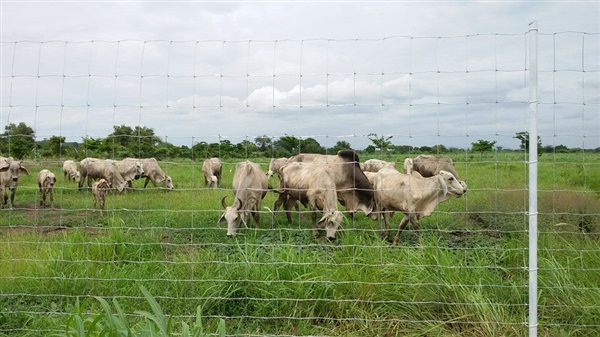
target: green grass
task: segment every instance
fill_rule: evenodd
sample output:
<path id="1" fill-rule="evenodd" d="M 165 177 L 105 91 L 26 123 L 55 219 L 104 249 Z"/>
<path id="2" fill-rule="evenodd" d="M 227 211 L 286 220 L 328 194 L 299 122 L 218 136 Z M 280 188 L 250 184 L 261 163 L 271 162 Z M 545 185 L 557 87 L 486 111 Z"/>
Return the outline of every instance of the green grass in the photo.
<path id="1" fill-rule="evenodd" d="M 167 193 L 159 189 L 142 189 L 139 180 L 127 194 L 108 196 L 105 217 L 94 211 L 89 191 L 78 192 L 75 183 L 64 182 L 57 163 L 26 163 L 32 176 L 21 176 L 14 210 L 0 209 L 0 335 L 37 336 L 64 332 L 68 323 L 72 328 L 79 318 L 89 329 L 95 318 L 106 326 L 107 303 L 117 312 L 117 302 L 129 326 L 143 326 L 149 318 L 139 311 L 155 312 L 140 287 L 152 294 L 166 317 L 172 319 L 171 334 L 183 334 L 186 326 L 193 327 L 200 311 L 205 331 L 216 331 L 222 318 L 230 335 L 430 336 L 526 336 L 528 307 L 527 167 L 522 154 L 500 153 L 485 158 L 460 156 L 454 158 L 459 173 L 468 181 L 469 193 L 441 204 L 432 216 L 421 220 L 422 245 L 411 230 L 405 231 L 397 248 L 376 235 L 380 225 L 361 214 L 347 220 L 342 233 L 334 244 L 313 240 L 309 216 L 294 216 L 294 224 L 288 226 L 282 213 L 274 217 L 264 208 L 260 226 L 242 230 L 236 238 L 227 239 L 225 225 L 216 224 L 222 210 L 220 199 L 227 194 L 229 203 L 233 202 L 230 188 L 235 160 L 225 163 L 223 188 L 214 191 L 204 188 L 200 163 L 176 162 L 162 164 L 165 171 L 172 176 L 177 189 Z M 598 330 L 600 294 L 600 202 L 599 198 L 600 156 L 568 154 L 542 157 L 539 166 L 539 336 L 591 336 Z M 41 168 L 50 168 L 58 177 L 54 209 L 40 209 L 35 176 Z M 271 209 L 277 196 L 269 192 L 263 204 Z"/>

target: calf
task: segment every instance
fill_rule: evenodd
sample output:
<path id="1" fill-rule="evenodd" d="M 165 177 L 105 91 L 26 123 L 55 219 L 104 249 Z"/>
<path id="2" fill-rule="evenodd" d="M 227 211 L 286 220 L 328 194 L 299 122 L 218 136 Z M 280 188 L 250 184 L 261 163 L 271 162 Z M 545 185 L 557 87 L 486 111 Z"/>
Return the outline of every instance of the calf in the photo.
<path id="1" fill-rule="evenodd" d="M 38 174 L 38 182 L 39 190 L 41 195 L 40 206 L 44 208 L 48 206 L 46 202 L 47 195 L 49 194 L 50 197 L 51 207 L 54 207 L 53 199 L 53 195 L 54 185 L 56 182 L 56 178 L 54 174 L 50 171 L 46 169 L 42 169 Z"/>
<path id="2" fill-rule="evenodd" d="M 92 192 L 94 207 L 95 208 L 97 207 L 97 203 L 99 203 L 100 209 L 100 215 L 103 216 L 103 211 L 105 207 L 106 196 L 110 189 L 110 185 L 106 179 L 101 179 L 93 183 L 92 188 Z"/>

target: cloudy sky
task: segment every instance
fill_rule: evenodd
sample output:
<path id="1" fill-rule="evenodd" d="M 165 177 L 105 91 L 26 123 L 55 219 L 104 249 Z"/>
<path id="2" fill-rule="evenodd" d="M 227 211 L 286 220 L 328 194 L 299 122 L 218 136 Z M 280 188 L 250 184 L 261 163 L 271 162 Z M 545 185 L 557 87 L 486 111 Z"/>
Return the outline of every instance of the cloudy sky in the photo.
<path id="1" fill-rule="evenodd" d="M 539 32 L 539 130 L 544 145 L 595 148 L 600 145 L 600 1 L 420 2 L 125 2 L 111 2 L 1 1 L 1 92 L 0 131 L 9 123 L 25 122 L 34 128 L 39 139 L 61 134 L 71 141 L 81 141 L 82 137 L 103 137 L 112 132 L 112 125 L 147 126 L 166 141 L 179 145 L 191 145 L 199 141 L 216 142 L 224 138 L 236 143 L 263 135 L 275 138 L 285 135 L 314 138 L 328 148 L 343 139 L 359 150 L 370 144 L 368 134 L 391 136 L 392 143 L 419 146 L 440 144 L 468 149 L 477 139 L 493 140 L 505 148 L 519 148 L 514 133 L 528 129 L 528 23 L 537 21 Z"/>

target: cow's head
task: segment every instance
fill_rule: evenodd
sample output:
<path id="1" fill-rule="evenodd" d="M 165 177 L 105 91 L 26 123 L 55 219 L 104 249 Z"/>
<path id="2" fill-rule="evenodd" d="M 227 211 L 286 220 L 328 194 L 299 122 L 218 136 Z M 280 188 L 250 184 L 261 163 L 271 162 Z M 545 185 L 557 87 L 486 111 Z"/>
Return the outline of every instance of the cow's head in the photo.
<path id="1" fill-rule="evenodd" d="M 115 187 L 119 193 L 123 192 L 128 185 L 128 182 L 126 181 L 122 181 L 124 182 L 117 182 Z"/>
<path id="2" fill-rule="evenodd" d="M 56 181 L 56 178 L 54 174 L 50 172 L 45 179 L 45 183 L 44 181 L 45 186 L 52 188 L 53 188 Z"/>
<path id="3" fill-rule="evenodd" d="M 342 222 L 344 218 L 342 213 L 338 210 L 331 212 L 324 212 L 322 218 L 319 220 L 318 225 L 325 228 L 327 240 L 336 240 L 336 233 Z"/>
<path id="4" fill-rule="evenodd" d="M 208 184 L 210 188 L 217 188 L 218 186 L 218 179 L 215 175 L 211 175 L 208 180 Z"/>
<path id="5" fill-rule="evenodd" d="M 22 165 L 22 161 L 15 161 L 10 157 L 8 158 L 4 158 L 0 163 L 0 173 L 9 171 L 11 176 L 10 178 L 15 185 L 18 181 L 19 173 L 24 173 L 29 176 L 29 174 L 26 168 Z"/>
<path id="6" fill-rule="evenodd" d="M 442 170 L 439 174 L 440 178 L 443 182 L 442 184 L 444 193 L 444 195 L 451 194 L 449 195 L 454 195 L 458 197 L 462 195 L 467 192 L 467 187 L 465 181 L 460 181 L 451 173 L 447 171 Z"/>
<path id="7" fill-rule="evenodd" d="M 135 161 L 135 178 L 138 179 L 145 173 L 143 167 L 143 166 L 140 161 Z"/>
<path id="8" fill-rule="evenodd" d="M 224 209 L 224 212 L 221 216 L 218 221 L 220 224 L 223 220 L 227 220 L 227 237 L 234 237 L 236 233 L 236 229 L 240 227 L 240 223 L 247 227 L 246 221 L 246 217 L 242 208 L 243 204 L 241 200 L 237 197 L 235 203 L 231 206 L 227 206 L 225 202 L 226 196 L 221 199 L 222 205 Z"/>
<path id="9" fill-rule="evenodd" d="M 174 187 L 172 179 L 170 176 L 166 175 L 159 183 L 164 183 L 166 189 L 169 190 L 173 190 Z"/>

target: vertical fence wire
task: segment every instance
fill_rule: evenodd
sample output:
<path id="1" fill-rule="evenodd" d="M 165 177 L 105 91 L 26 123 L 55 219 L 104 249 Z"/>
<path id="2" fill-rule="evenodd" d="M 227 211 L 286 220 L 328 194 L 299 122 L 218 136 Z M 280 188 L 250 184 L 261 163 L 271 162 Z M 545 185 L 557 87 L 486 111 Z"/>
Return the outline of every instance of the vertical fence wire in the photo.
<path id="1" fill-rule="evenodd" d="M 109 216 L 102 218 L 94 212 L 89 193 L 81 194 L 71 187 L 61 190 L 64 196 L 56 210 L 40 210 L 33 202 L 40 201 L 34 177 L 24 178 L 17 194 L 17 210 L 0 209 L 0 249 L 0 270 L 0 333 L 51 333 L 50 325 L 17 326 L 16 321 L 25 317 L 54 317 L 53 323 L 65 321 L 78 298 L 101 296 L 144 305 L 142 297 L 124 290 L 134 284 L 152 285 L 161 303 L 175 312 L 174 319 L 191 319 L 196 305 L 203 305 L 207 319 L 227 318 L 234 335 L 303 335 L 311 325 L 311 335 L 341 335 L 349 331 L 417 333 L 536 336 L 540 329 L 590 332 L 599 327 L 588 319 L 564 323 L 550 314 L 563 307 L 579 312 L 598 307 L 564 299 L 536 302 L 554 289 L 545 282 L 539 292 L 537 283 L 555 275 L 547 267 L 538 275 L 539 254 L 557 255 L 571 247 L 549 247 L 542 253 L 537 250 L 538 235 L 556 234 L 552 224 L 538 222 L 539 172 L 538 133 L 538 105 L 538 62 L 537 24 L 531 23 L 527 34 L 454 37 L 391 37 L 380 39 L 379 64 L 368 69 L 361 53 L 373 46 L 372 40 L 342 40 L 327 39 L 272 41 L 238 41 L 193 41 L 194 60 L 189 74 L 181 75 L 176 41 L 91 41 L 78 69 L 74 43 L 65 42 L 56 60 L 18 50 L 26 43 L 46 50 L 48 43 L 15 42 L 5 64 L 11 64 L 10 74 L 3 74 L 2 122 L 32 121 L 35 128 L 49 128 L 40 116 L 50 107 L 60 112 L 57 131 L 73 143 L 77 135 L 86 142 L 85 157 L 100 152 L 86 146 L 100 139 L 98 123 L 138 123 L 136 132 L 130 136 L 140 157 L 143 150 L 142 124 L 164 115 L 157 125 L 168 128 L 188 112 L 193 117 L 173 131 L 156 130 L 179 144 L 164 151 L 181 151 L 192 155 L 180 160 L 170 155 L 159 159 L 167 172 L 175 172 L 175 190 L 167 194 L 158 189 L 137 187 L 123 195 L 111 195 Z M 332 139 L 370 143 L 363 124 L 368 123 L 384 137 L 407 140 L 411 155 L 425 151 L 411 146 L 440 144 L 449 139 L 465 142 L 467 147 L 452 154 L 469 180 L 469 194 L 440 205 L 432 216 L 421 221 L 426 244 L 417 247 L 409 230 L 399 248 L 377 237 L 378 225 L 359 213 L 337 243 L 322 245 L 310 236 L 310 219 L 296 216 L 292 225 L 265 220 L 232 239 L 225 238 L 225 227 L 216 221 L 222 213 L 220 198 L 233 195 L 229 185 L 215 190 L 204 189 L 201 164 L 209 154 L 223 158 L 227 177 L 231 177 L 237 160 L 253 159 L 253 138 L 266 134 L 272 143 L 291 134 L 296 148 L 305 146 L 308 139 L 317 138 L 331 153 Z M 586 123 L 600 103 L 589 78 L 600 71 L 594 67 L 593 39 L 582 34 L 580 68 L 574 70 L 582 94 L 571 102 L 560 95 L 560 74 L 571 71 L 552 60 L 547 83 L 553 96 L 544 103 L 552 108 L 552 144 L 557 148 L 565 103 L 580 107 L 582 132 L 568 135 L 581 142 L 582 185 L 578 185 L 592 200 L 598 192 L 593 177 L 599 166 L 589 148 L 597 134 Z M 470 150 L 468 143 L 477 135 L 505 142 L 524 126 L 523 110 L 529 114 L 529 150 L 495 151 L 493 159 Z M 563 266 L 593 276 L 599 272 L 591 262 L 599 250 L 586 236 L 589 248 L 576 252 L 575 265 Z M 570 172 L 558 172 L 566 163 L 552 161 L 552 206 L 562 203 L 556 190 L 574 188 L 557 182 Z M 338 129 L 341 119 L 323 119 L 327 132 L 301 128 L 323 114 L 338 118 L 344 109 L 352 131 Z M 58 104 L 48 104 L 46 78 L 62 75 Z M 94 57 L 108 46 L 117 47 L 106 74 L 101 73 Z M 35 92 L 29 102 L 21 97 L 23 82 L 31 78 Z M 596 207 L 583 205 L 584 214 L 577 214 L 581 223 L 598 216 Z M 191 80 L 192 97 L 179 97 L 178 87 L 185 78 Z M 166 54 L 166 73 L 151 70 L 159 53 Z M 107 156 L 119 160 L 118 137 L 112 136 Z M 479 38 L 493 45 L 480 59 L 476 53 Z M 598 287 L 572 286 L 573 293 L 594 294 Z M 36 159 L 34 167 L 55 166 L 56 158 Z M 31 75 L 20 64 L 31 56 L 35 60 Z M 387 158 L 387 152 L 365 153 L 366 158 Z M 236 124 L 245 126 L 242 134 L 227 132 Z M 241 158 L 232 157 L 231 150 L 239 142 Z M 477 84 L 491 88 L 489 97 L 481 94 Z M 71 83 L 78 77 L 88 82 L 75 89 Z M 217 118 L 224 126 L 201 127 Z M 402 61 L 389 61 L 388 54 L 402 54 Z M 48 63 L 55 63 L 56 75 L 47 73 Z M 60 150 L 58 162 L 74 154 Z M 254 68 L 260 59 L 265 63 L 264 73 Z M 249 98 L 265 88 L 263 100 Z M 123 98 L 126 87 L 134 87 L 131 97 Z M 241 44 L 243 56 L 230 51 Z M 268 209 L 261 209 L 263 219 L 271 217 Z M 452 57 L 459 59 L 458 66 L 448 64 Z M 166 96 L 157 88 L 166 82 Z M 494 278 L 485 279 L 485 271 L 492 271 Z M 554 59 L 560 47 L 554 40 Z M 203 131 L 189 131 L 188 123 Z M 409 316 L 424 310 L 430 315 Z M 260 158 L 264 169 L 270 158 Z M 444 155 L 440 146 L 432 154 Z M 212 57 L 217 65 L 203 63 Z M 268 119 L 255 123 L 263 113 Z M 537 311 L 550 302 L 549 310 Z M 141 56 L 133 51 L 141 45 Z M 71 131 L 77 123 L 82 131 Z M 552 214 L 553 224 L 561 217 Z M 365 95 L 379 96 L 366 101 Z M 457 54 L 443 57 L 449 50 Z M 275 158 L 274 146 L 268 153 Z M 232 81 L 240 88 L 229 88 Z"/>

